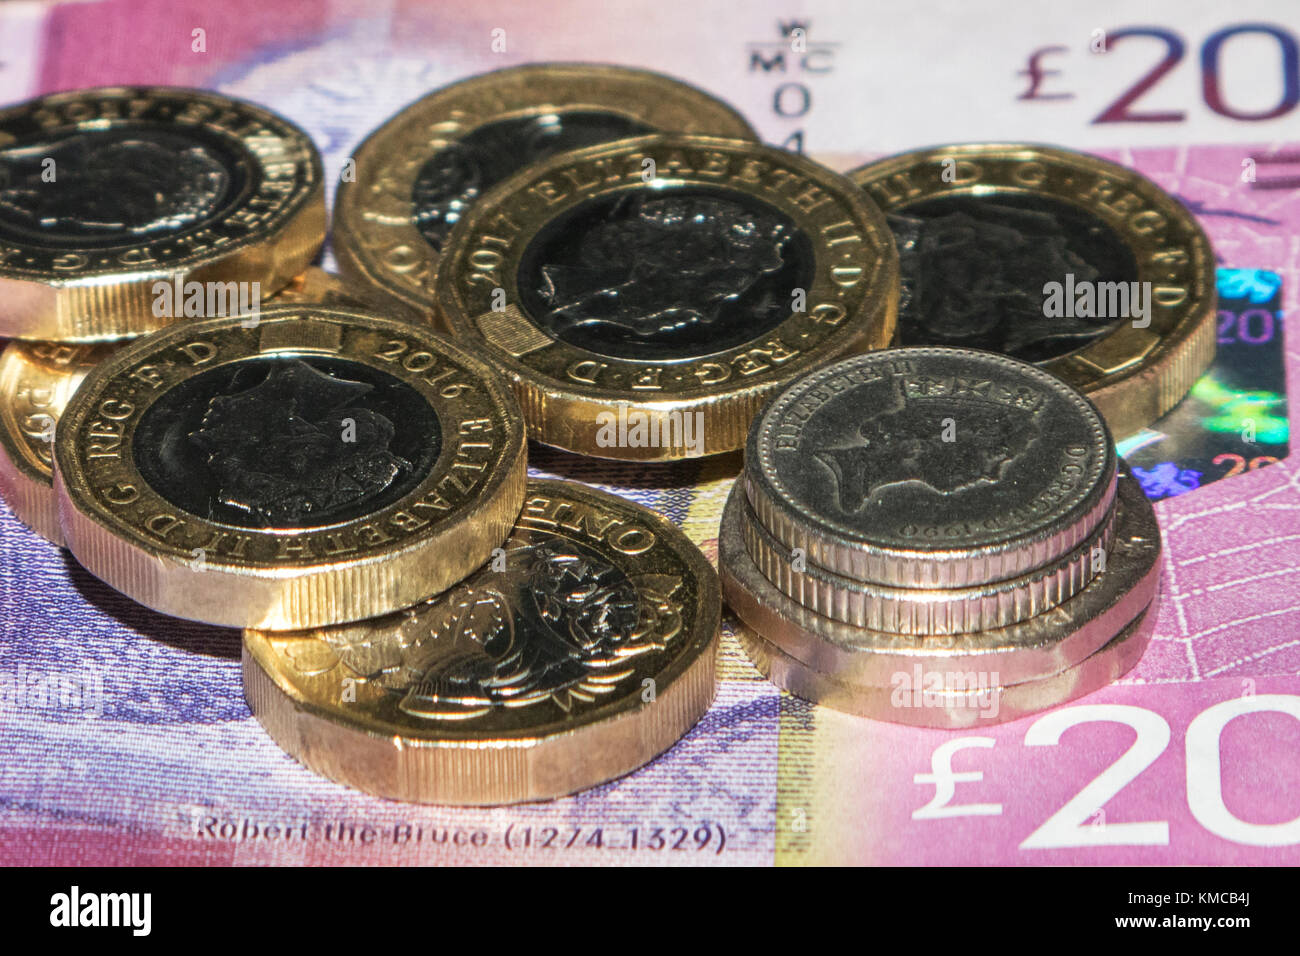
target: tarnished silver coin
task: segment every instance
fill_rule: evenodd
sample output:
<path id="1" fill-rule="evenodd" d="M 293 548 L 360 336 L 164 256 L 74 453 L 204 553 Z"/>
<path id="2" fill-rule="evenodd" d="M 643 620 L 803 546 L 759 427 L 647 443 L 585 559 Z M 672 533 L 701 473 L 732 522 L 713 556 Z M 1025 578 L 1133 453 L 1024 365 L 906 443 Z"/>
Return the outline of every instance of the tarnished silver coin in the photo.
<path id="1" fill-rule="evenodd" d="M 745 492 L 758 520 L 793 557 L 856 580 L 898 587 L 935 588 L 965 587 L 1019 577 L 1061 559 L 1083 544 L 1106 518 L 1114 498 L 1116 459 L 1108 427 L 1092 403 L 1067 385 L 1035 367 L 994 353 L 951 348 L 906 348 L 867 353 L 809 372 L 785 388 L 755 420 L 746 446 Z"/>
<path id="2" fill-rule="evenodd" d="M 719 565 L 725 601 L 745 625 L 803 665 L 851 684 L 890 687 L 899 673 L 918 673 L 922 679 L 973 671 L 997 676 L 997 683 L 1009 684 L 1041 679 L 1079 664 L 1111 641 L 1155 599 L 1159 587 L 1161 540 L 1155 514 L 1136 480 L 1126 475 L 1118 481 L 1113 538 L 1104 571 L 1073 598 L 1028 620 L 1002 628 L 947 635 L 919 636 L 853 626 L 820 615 L 783 593 L 764 576 L 746 550 L 744 538 L 745 505 L 743 489 L 736 485 L 725 507 L 719 534 Z"/>
<path id="3" fill-rule="evenodd" d="M 900 588 L 857 581 L 819 567 L 804 560 L 797 561 L 756 520 L 747 503 L 742 501 L 744 516 L 741 522 L 747 551 L 765 577 L 784 593 L 812 611 L 854 626 L 914 635 L 945 635 L 998 628 L 1024 621 L 1064 602 L 1082 590 L 1105 565 L 1113 528 L 1113 509 L 1084 542 L 1063 557 L 1023 575 L 996 582 L 952 588 Z"/>
<path id="4" fill-rule="evenodd" d="M 797 696 L 843 712 L 885 721 L 929 728 L 960 729 L 1004 723 L 1069 702 L 1100 689 L 1123 676 L 1137 664 L 1153 636 L 1157 606 L 1153 603 L 1101 648 L 1075 666 L 1037 680 L 1004 685 L 989 681 L 994 675 L 975 672 L 957 672 L 946 675 L 944 680 L 926 681 L 909 672 L 900 672 L 890 687 L 856 686 L 808 667 L 751 632 L 740 634 L 740 642 L 758 669 L 774 683 Z"/>

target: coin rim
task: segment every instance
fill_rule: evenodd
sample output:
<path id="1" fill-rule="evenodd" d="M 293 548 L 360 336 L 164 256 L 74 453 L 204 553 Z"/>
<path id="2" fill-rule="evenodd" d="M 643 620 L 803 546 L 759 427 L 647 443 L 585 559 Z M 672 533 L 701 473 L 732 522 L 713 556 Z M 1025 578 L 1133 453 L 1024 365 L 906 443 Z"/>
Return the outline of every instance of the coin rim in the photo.
<path id="1" fill-rule="evenodd" d="M 1022 156 L 1029 161 L 1040 158 L 1115 180 L 1123 188 L 1139 194 L 1189 233 L 1188 304 L 1180 309 L 1185 313 L 1155 345 L 1118 362 L 1091 362 L 1089 352 L 1100 358 L 1113 350 L 1116 337 L 1130 328 L 1124 322 L 1091 342 L 1064 355 L 1041 363 L 1040 367 L 1085 393 L 1098 407 L 1117 437 L 1123 438 L 1152 423 L 1175 406 L 1214 360 L 1217 344 L 1217 264 L 1209 238 L 1195 216 L 1179 200 L 1143 173 L 1097 156 L 1032 142 L 996 142 L 941 145 L 897 154 L 859 166 L 845 174 L 864 190 L 888 177 L 951 157 L 959 160 L 977 158 L 1010 160 Z M 1069 196 L 1043 192 L 1030 187 L 1019 189 L 975 183 L 887 204 L 872 196 L 887 213 L 924 199 L 954 195 L 980 196 L 996 192 L 1030 195 L 1048 195 L 1091 213 L 1116 231 L 1130 249 L 1141 249 L 1146 241 L 1096 209 Z M 1146 279 L 1156 286 L 1161 280 L 1138 257 L 1139 281 Z"/>
<path id="2" fill-rule="evenodd" d="M 355 180 L 338 182 L 333 215 L 333 247 L 342 275 L 372 293 L 376 303 L 396 307 L 426 321 L 438 322 L 434 279 L 441 256 L 417 229 L 411 217 L 378 216 L 366 208 L 374 195 L 401 197 L 408 205 L 420 167 L 435 153 L 481 127 L 498 120 L 590 109 L 619 115 L 667 131 L 698 132 L 756 142 L 759 136 L 739 113 L 719 99 L 687 83 L 652 71 L 606 64 L 569 62 L 549 64 L 527 64 L 473 75 L 414 100 L 368 134 L 354 152 Z M 392 249 L 402 245 L 426 257 L 429 270 L 420 293 L 398 279 L 371 250 L 373 238 L 393 235 L 382 244 Z M 408 159 L 416 142 L 422 147 L 419 160 Z M 469 121 L 457 121 L 458 112 Z"/>
<path id="3" fill-rule="evenodd" d="M 483 563 L 508 534 L 522 505 L 526 471 L 526 447 L 518 408 L 507 388 L 489 367 L 430 330 L 362 311 L 309 304 L 291 304 L 265 308 L 258 317 L 258 329 L 278 321 L 322 320 L 420 340 L 427 349 L 444 354 L 474 376 L 493 408 L 499 409 L 503 429 L 496 473 L 486 476 L 472 500 L 425 531 L 397 541 L 390 551 L 331 561 L 327 556 L 274 565 L 207 559 L 201 565 L 156 546 L 112 513 L 105 513 L 91 493 L 76 445 L 81 420 L 92 414 L 104 388 L 142 358 L 167 349 L 192 336 L 228 329 L 244 321 L 238 317 L 217 318 L 176 326 L 121 349 L 90 372 L 68 404 L 56 427 L 54 486 L 65 545 L 89 572 L 138 602 L 172 616 L 230 626 L 253 626 L 281 630 L 362 619 L 404 607 L 446 588 Z M 192 525 L 228 532 L 232 527 L 197 516 L 167 501 L 169 509 L 183 514 Z M 434 470 L 456 449 L 447 441 Z M 266 530 L 238 529 L 243 533 L 280 537 Z M 168 388 L 202 371 L 192 369 Z M 125 466 L 135 472 L 133 459 Z"/>
<path id="4" fill-rule="evenodd" d="M 48 475 L 32 462 L 29 451 L 22 439 L 14 406 L 18 390 L 28 369 L 34 369 L 49 376 L 62 375 L 58 385 L 70 378 L 78 380 L 68 391 L 68 400 L 94 365 L 80 365 L 72 373 L 52 370 L 36 356 L 30 354 L 32 349 L 41 345 L 61 346 L 65 343 L 45 343 L 11 339 L 0 351 L 0 496 L 24 525 L 51 543 L 62 546 L 62 534 L 59 527 L 57 504 L 54 494 L 52 472 Z M 73 349 L 104 350 L 103 346 L 67 345 Z M 61 410 L 53 416 L 55 424 L 62 414 Z"/>
<path id="5" fill-rule="evenodd" d="M 929 697 L 939 696 L 942 706 L 899 707 L 893 705 L 894 688 L 852 685 L 809 667 L 752 631 L 737 635 L 743 650 L 754 665 L 770 682 L 795 696 L 844 713 L 901 725 L 943 729 L 962 729 L 1006 723 L 1060 706 L 1102 689 L 1130 672 L 1140 661 L 1153 636 L 1159 605 L 1158 596 L 1103 646 L 1077 664 L 1044 678 L 996 687 L 998 714 L 985 717 L 978 704 L 965 703 L 970 695 L 951 692 L 923 691 Z M 951 696 L 951 703 L 942 700 Z"/>
<path id="6" fill-rule="evenodd" d="M 487 192 L 451 233 L 437 278 L 438 308 L 443 321 L 457 338 L 484 350 L 512 383 L 524 412 L 530 437 L 554 447 L 592 457 L 642 461 L 663 461 L 717 454 L 742 448 L 749 425 L 765 401 L 794 377 L 837 357 L 886 346 L 894 339 L 899 282 L 897 249 L 884 218 L 870 201 L 840 175 L 801 156 L 774 147 L 712 137 L 667 133 L 631 138 L 565 153 L 516 174 Z M 701 385 L 672 392 L 670 397 L 648 400 L 631 387 L 604 387 L 563 380 L 533 369 L 521 356 L 515 356 L 486 336 L 461 299 L 458 274 L 477 228 L 539 179 L 580 163 L 623 155 L 630 156 L 654 150 L 695 149 L 778 158 L 782 164 L 800 168 L 809 180 L 835 197 L 877 251 L 872 262 L 864 258 L 864 285 L 859 306 L 848 313 L 816 344 L 780 365 L 773 364 L 771 374 L 736 383 L 734 374 L 718 385 Z M 618 415 L 621 409 L 636 410 L 666 423 L 671 415 L 704 414 L 702 453 L 679 445 L 634 447 L 602 446 L 599 441 L 598 415 Z M 583 360 L 635 370 L 678 365 L 707 360 L 723 365 L 811 320 L 806 312 L 793 312 L 777 326 L 748 341 L 714 353 L 676 361 L 625 359 L 572 346 L 543 331 L 520 311 L 516 323 L 544 335 L 565 358 L 564 367 Z M 594 197 L 636 187 L 622 181 L 544 210 L 535 222 L 521 223 L 520 232 L 533 234 L 573 205 Z M 717 182 L 693 173 L 688 176 L 661 177 L 656 181 L 716 186 Z M 511 259 L 502 266 L 505 287 L 513 288 L 518 264 Z M 833 294 L 832 283 L 819 268 L 814 286 Z M 799 222 L 806 214 L 794 207 L 777 207 Z M 521 254 L 528 241 L 519 241 L 517 251 Z M 824 251 L 817 259 L 824 266 Z"/>
<path id="7" fill-rule="evenodd" d="M 1045 371 L 998 353 L 969 349 L 924 346 L 884 349 L 849 357 L 814 370 L 793 381 L 773 397 L 755 419 L 746 440 L 743 482 L 749 504 L 765 529 L 786 549 L 801 548 L 814 564 L 848 578 L 884 586 L 927 588 L 967 587 L 1019 577 L 1054 562 L 1078 547 L 1106 517 L 1115 499 L 1118 464 L 1114 443 L 1103 415 L 1086 398 Z M 1101 445 L 1103 458 L 1096 483 L 1066 511 L 1028 531 L 1007 534 L 999 541 L 978 545 L 925 548 L 922 540 L 912 549 L 871 541 L 863 531 L 833 521 L 789 495 L 773 461 L 775 418 L 823 381 L 863 364 L 935 356 L 965 357 L 1007 365 L 1017 374 L 1030 375 L 1042 387 L 1096 420 L 1094 447 Z"/>
<path id="8" fill-rule="evenodd" d="M 927 588 L 899 588 L 860 582 L 807 562 L 804 572 L 794 570 L 790 555 L 756 518 L 746 499 L 742 499 L 742 527 L 747 551 L 762 574 L 781 591 L 811 611 L 854 626 L 921 636 L 953 634 L 999 628 L 1024 621 L 1056 606 L 1078 593 L 1094 578 L 1105 561 L 1094 562 L 1097 550 L 1110 551 L 1114 522 L 1114 504 L 1089 536 L 1070 552 L 1048 564 L 1017 577 L 980 585 L 939 589 Z"/>
<path id="9" fill-rule="evenodd" d="M 180 256 L 142 268 L 99 267 L 66 274 L 42 274 L 0 266 L 0 300 L 8 303 L 0 313 L 0 334 L 13 338 L 90 343 L 134 337 L 161 329 L 177 319 L 153 315 L 153 284 L 159 281 L 258 282 L 272 293 L 286 285 L 309 265 L 324 242 L 326 227 L 323 161 L 312 139 L 300 126 L 256 103 L 216 92 L 183 87 L 118 85 L 54 93 L 0 109 L 0 127 L 14 115 L 80 99 L 95 101 L 140 98 L 202 101 L 221 111 L 237 108 L 277 132 L 289 152 L 303 151 L 299 163 L 301 180 L 290 199 L 282 200 L 274 221 L 220 247 Z M 259 169 L 266 168 L 258 154 L 244 145 L 244 159 Z M 239 212 L 239 206 L 226 210 L 222 219 Z"/>
<path id="10" fill-rule="evenodd" d="M 677 653 L 655 677 L 655 700 L 646 702 L 639 685 L 583 715 L 583 721 L 551 720 L 542 733 L 524 728 L 484 735 L 461 729 L 423 735 L 379 721 L 370 722 L 343 706 L 331 708 L 305 696 L 273 663 L 280 655 L 271 649 L 267 634 L 245 629 L 242 647 L 245 694 L 254 713 L 277 744 L 310 769 L 348 785 L 381 796 L 405 801 L 454 805 L 497 805 L 552 798 L 594 787 L 638 769 L 668 750 L 703 717 L 714 699 L 721 615 L 721 589 L 714 566 L 675 523 L 637 502 L 572 480 L 528 479 L 526 500 L 540 494 L 609 502 L 650 525 L 696 580 L 697 611 Z M 380 775 L 368 769 L 377 761 L 388 769 Z M 381 785 L 382 780 L 398 781 L 392 790 Z M 293 639 L 281 633 L 270 638 Z"/>
<path id="11" fill-rule="evenodd" d="M 849 626 L 812 612 L 781 592 L 764 577 L 745 550 L 740 524 L 742 491 L 734 485 L 723 510 L 718 539 L 720 577 L 725 601 L 743 624 L 805 665 L 864 685 L 888 686 L 893 674 L 920 665 L 927 672 L 943 672 L 973 666 L 997 672 L 1012 683 L 1041 678 L 1078 663 L 1109 641 L 1123 625 L 1158 596 L 1163 546 L 1155 513 L 1136 480 L 1126 475 L 1119 482 L 1115 531 L 1106 571 L 1072 599 L 1030 620 L 999 629 L 955 635 L 920 637 Z"/>

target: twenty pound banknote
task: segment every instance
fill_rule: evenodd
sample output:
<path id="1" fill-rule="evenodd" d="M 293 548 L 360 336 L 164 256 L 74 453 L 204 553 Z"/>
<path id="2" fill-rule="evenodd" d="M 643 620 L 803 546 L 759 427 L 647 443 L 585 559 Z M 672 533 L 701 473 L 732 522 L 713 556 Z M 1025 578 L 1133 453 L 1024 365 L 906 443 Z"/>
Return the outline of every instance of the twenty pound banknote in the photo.
<path id="1" fill-rule="evenodd" d="M 1179 197 L 1201 220 L 1219 257 L 1219 358 L 1180 407 L 1121 446 L 1157 510 L 1164 537 L 1163 595 L 1153 643 L 1140 664 L 1123 682 L 1043 715 L 961 732 L 922 730 L 846 716 L 781 693 L 751 666 L 725 616 L 718 699 L 700 724 L 664 756 L 636 773 L 567 799 L 498 809 L 455 809 L 384 802 L 318 777 L 284 754 L 250 714 L 241 689 L 239 632 L 162 617 L 113 592 L 6 513 L 0 522 L 0 863 L 671 863 L 1132 864 L 1300 863 L 1300 478 L 1290 457 L 1287 379 L 1300 373 L 1300 354 L 1284 333 L 1300 287 L 1300 145 L 1285 142 L 1300 113 L 1295 82 L 1300 24 L 1293 5 L 1256 3 L 1245 9 L 1167 2 L 1146 6 L 1139 25 L 1117 5 L 1085 13 L 959 4 L 840 5 L 766 0 L 741 6 L 674 3 L 568 3 L 531 7 L 316 0 L 292 4 L 113 0 L 94 4 L 0 4 L 0 102 L 71 87 L 151 82 L 209 88 L 265 103 L 304 126 L 323 150 L 330 183 L 363 136 L 412 98 L 469 74 L 534 60 L 594 60 L 653 68 L 698 84 L 744 111 L 765 139 L 844 169 L 891 151 L 954 140 L 1054 140 L 1133 166 Z M 737 455 L 651 468 L 534 451 L 532 473 L 581 480 L 631 498 L 674 520 L 715 561 L 720 510 L 741 464 Z"/>

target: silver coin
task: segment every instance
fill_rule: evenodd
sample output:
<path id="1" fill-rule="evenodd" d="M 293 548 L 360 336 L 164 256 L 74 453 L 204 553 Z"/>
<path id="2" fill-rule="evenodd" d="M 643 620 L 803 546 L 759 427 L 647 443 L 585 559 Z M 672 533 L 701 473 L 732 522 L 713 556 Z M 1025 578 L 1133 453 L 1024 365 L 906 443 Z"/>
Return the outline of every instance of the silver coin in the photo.
<path id="1" fill-rule="evenodd" d="M 784 593 L 815 613 L 855 626 L 914 635 L 946 635 L 1004 627 L 1028 619 L 1066 601 L 1083 589 L 1105 565 L 1112 537 L 1114 508 L 1083 543 L 1061 558 L 1025 574 L 997 582 L 943 589 L 902 588 L 861 582 L 794 558 L 758 523 L 746 501 L 741 503 L 745 513 L 741 523 L 748 553 L 764 576 Z"/>
<path id="2" fill-rule="evenodd" d="M 948 689 L 938 689 L 943 684 L 918 681 L 918 674 L 900 672 L 891 687 L 871 687 L 848 684 L 805 665 L 751 632 L 740 634 L 740 642 L 758 669 L 771 681 L 794 695 L 844 712 L 890 722 L 933 728 L 959 729 L 1003 723 L 1054 707 L 1093 692 L 1122 677 L 1137 664 L 1153 636 L 1157 605 L 1153 602 L 1106 644 L 1077 665 L 1037 680 L 1005 685 L 989 681 L 994 675 L 968 671 L 948 675 Z"/>
<path id="3" fill-rule="evenodd" d="M 897 587 L 962 587 L 1017 577 L 1063 557 L 1087 540 L 1109 511 L 1114 495 L 1116 460 L 1109 431 L 1093 405 L 1058 379 L 1029 365 L 996 354 L 965 349 L 913 348 L 878 351 L 846 359 L 805 375 L 784 389 L 754 422 L 746 447 L 745 491 L 756 516 L 783 548 L 802 549 L 808 562 L 850 578 Z"/>
<path id="4" fill-rule="evenodd" d="M 743 623 L 790 656 L 816 670 L 855 684 L 889 687 L 898 672 L 912 672 L 918 665 L 926 675 L 973 669 L 998 675 L 1001 683 L 1017 683 L 1046 677 L 1078 664 L 1106 644 L 1156 598 L 1159 582 L 1160 533 L 1153 511 L 1136 480 L 1126 476 L 1119 480 L 1113 541 L 1104 571 L 1075 597 L 1029 620 L 1003 628 L 952 635 L 917 636 L 856 627 L 817 614 L 783 593 L 762 574 L 744 546 L 742 489 L 734 487 L 724 510 L 719 535 L 719 565 L 725 601 Z"/>

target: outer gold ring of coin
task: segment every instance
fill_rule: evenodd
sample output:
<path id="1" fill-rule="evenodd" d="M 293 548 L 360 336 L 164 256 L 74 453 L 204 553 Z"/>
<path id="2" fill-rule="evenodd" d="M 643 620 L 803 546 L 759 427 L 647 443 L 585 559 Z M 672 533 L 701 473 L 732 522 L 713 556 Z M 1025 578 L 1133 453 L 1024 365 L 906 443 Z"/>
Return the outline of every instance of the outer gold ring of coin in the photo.
<path id="1" fill-rule="evenodd" d="M 508 534 L 522 502 L 526 468 L 521 421 L 513 398 L 491 369 L 426 329 L 360 312 L 308 305 L 271 307 L 249 321 L 234 317 L 175 325 L 123 349 L 95 368 L 78 389 L 56 427 L 55 487 L 65 544 L 89 571 L 142 604 L 174 616 L 227 625 L 282 629 L 350 621 L 394 610 L 446 588 L 483 562 Z M 367 494 L 354 509 L 319 510 L 320 519 L 243 521 L 208 517 L 233 494 L 256 503 L 311 496 L 328 480 L 325 493 L 348 488 L 379 457 L 392 462 L 382 441 L 375 456 L 365 444 L 365 458 L 349 471 L 349 441 L 368 440 L 363 412 L 346 412 L 355 431 L 319 435 L 321 441 L 340 441 L 337 455 L 305 453 L 307 463 L 339 461 L 336 471 L 299 475 L 287 445 L 320 415 L 340 400 L 327 372 L 324 387 L 300 366 L 333 362 L 392 386 L 435 420 L 441 437 L 423 471 L 410 464 L 409 488 L 393 501 Z M 220 385 L 215 394 L 239 398 L 245 419 L 263 406 L 271 428 L 291 413 L 294 431 L 267 435 L 252 453 L 262 457 L 240 467 L 267 473 L 270 492 L 214 468 L 214 459 L 235 460 L 220 450 L 208 453 L 207 468 L 147 479 L 139 463 L 154 453 L 137 442 L 138 431 L 153 407 L 166 398 L 158 435 L 175 436 L 178 449 L 203 431 L 227 445 L 244 435 L 230 435 L 231 415 L 201 391 L 195 401 L 176 389 L 235 362 L 223 374 L 272 368 L 274 359 L 296 360 L 281 364 L 312 382 L 312 393 L 291 383 L 287 398 L 250 396 L 248 385 Z M 177 503 L 199 481 L 211 483 L 202 515 Z M 187 433 L 187 408 L 198 408 L 202 423 Z M 328 400 L 313 397 L 328 387 Z"/>
<path id="2" fill-rule="evenodd" d="M 363 310 L 367 308 L 364 295 L 340 276 L 317 266 L 312 266 L 293 278 L 288 285 L 278 291 L 270 299 L 267 305 L 298 304 L 316 304 Z"/>
<path id="3" fill-rule="evenodd" d="M 0 353 L 0 494 L 21 521 L 46 539 L 61 546 L 63 542 L 53 484 L 53 444 L 55 427 L 73 393 L 91 369 L 121 346 L 115 343 L 81 345 L 13 340 Z M 359 305 L 360 301 L 337 276 L 313 266 L 273 296 L 268 304 L 303 303 L 312 302 L 346 307 Z"/>
<path id="4" fill-rule="evenodd" d="M 398 800 L 450 804 L 503 804 L 561 796 L 621 776 L 665 751 L 700 719 L 713 699 L 720 597 L 716 574 L 697 547 L 666 519 L 630 501 L 572 482 L 530 480 L 525 504 L 498 571 L 490 563 L 449 592 L 405 611 L 355 625 L 288 634 L 244 632 L 244 687 L 251 709 L 279 745 L 311 769 L 353 787 Z"/>
<path id="5" fill-rule="evenodd" d="M 802 570 L 797 570 L 789 552 L 760 524 L 746 500 L 741 522 L 747 551 L 765 577 L 787 595 L 811 611 L 853 626 L 910 635 L 941 635 L 993 629 L 1024 621 L 1062 603 L 1082 590 L 1104 566 L 1113 531 L 1113 511 L 1107 515 L 1078 547 L 1047 565 L 1011 579 L 972 586 L 944 589 L 891 587 L 858 581 L 806 562 Z"/>
<path id="6" fill-rule="evenodd" d="M 1153 636 L 1157 605 L 1153 603 L 1102 647 L 1079 664 L 1045 678 L 1009 685 L 980 684 L 990 675 L 969 671 L 948 674 L 959 689 L 941 692 L 916 683 L 916 672 L 900 672 L 894 687 L 868 687 L 851 685 L 804 665 L 773 644 L 749 632 L 740 633 L 740 642 L 757 668 L 773 683 L 799 697 L 843 712 L 879 720 L 929 728 L 964 729 L 1007 722 L 1055 707 L 1099 690 L 1128 673 L 1137 664 Z"/>
<path id="7" fill-rule="evenodd" d="M 666 135 L 638 138 L 563 154 L 516 175 L 483 197 L 453 233 L 442 260 L 437 283 L 442 316 L 458 338 L 502 369 L 516 389 L 531 438 L 589 456 L 638 460 L 667 460 L 726 452 L 743 446 L 750 422 L 768 395 L 802 373 L 844 354 L 884 347 L 893 337 L 897 306 L 897 249 L 883 216 L 840 176 L 796 154 L 769 147 L 706 137 Z M 714 190 L 775 209 L 811 244 L 813 267 L 800 310 L 789 310 L 770 330 L 732 347 L 667 359 L 633 359 L 579 347 L 553 334 L 521 305 L 520 266 L 533 238 L 556 219 L 593 200 L 618 201 L 642 191 L 667 197 L 677 190 Z M 635 415 L 659 441 L 639 443 L 621 440 L 637 425 Z M 699 421 L 702 451 L 683 442 L 684 426 Z"/>
<path id="8" fill-rule="evenodd" d="M 61 544 L 62 539 L 53 487 L 53 455 L 55 427 L 70 398 L 89 372 L 116 349 L 117 345 L 77 345 L 46 342 L 24 342 L 16 340 L 8 343 L 0 354 L 0 494 L 23 523 L 48 540 Z"/>
<path id="9" fill-rule="evenodd" d="M 1073 598 L 1031 619 L 1004 628 L 950 635 L 915 636 L 861 628 L 835 621 L 811 611 L 780 591 L 761 573 L 746 550 L 742 527 L 744 490 L 736 485 L 725 506 L 719 534 L 719 564 L 725 602 L 749 628 L 806 666 L 852 684 L 889 687 L 898 673 L 912 674 L 918 666 L 925 675 L 971 670 L 998 674 L 1002 683 L 1018 683 L 1044 678 L 1076 665 L 1104 646 L 1156 598 L 1159 585 L 1160 532 L 1151 506 L 1134 479 L 1124 476 L 1118 483 L 1114 537 L 1105 570 Z"/>
<path id="10" fill-rule="evenodd" d="M 888 214 L 917 201 L 939 197 L 1014 194 L 1047 196 L 1084 209 L 1111 227 L 1135 255 L 1138 282 L 1149 283 L 1152 291 L 1150 325 L 1144 328 L 1124 321 L 1085 346 L 1038 365 L 1085 394 L 1097 405 L 1116 437 L 1124 437 L 1151 423 L 1178 403 L 1213 360 L 1215 354 L 1217 297 L 1215 260 L 1209 240 L 1191 212 L 1151 180 L 1130 169 L 1092 156 L 1036 144 L 964 144 L 919 150 L 867 164 L 847 174 Z"/>
<path id="11" fill-rule="evenodd" d="M 374 290 L 379 300 L 428 318 L 435 315 L 434 280 L 440 255 L 415 225 L 412 194 L 422 167 L 435 153 L 455 146 L 468 135 L 494 122 L 583 111 L 608 114 L 661 130 L 703 134 L 754 141 L 758 138 L 748 123 L 725 103 L 687 84 L 653 72 L 612 66 L 577 63 L 532 65 L 506 69 L 468 78 L 416 100 L 369 135 L 355 152 L 355 180 L 338 184 L 332 238 L 342 273 L 352 280 Z"/>
<path id="12" fill-rule="evenodd" d="M 230 153 L 243 175 L 243 186 L 222 198 L 219 211 L 204 213 L 188 224 L 109 244 L 22 240 L 0 226 L 0 336 L 85 342 L 119 339 L 151 332 L 175 320 L 157 305 L 156 283 L 258 283 L 267 297 L 305 269 L 323 243 L 326 219 L 321 159 L 309 136 L 294 124 L 259 106 L 210 92 L 168 87 L 113 87 L 53 94 L 0 111 L 0 151 L 34 148 L 30 141 L 39 137 L 47 143 L 126 125 L 204 138 Z M 54 190 L 64 183 L 76 184 L 85 170 L 61 169 L 53 165 L 55 179 L 41 188 Z M 123 189 L 124 170 L 113 188 Z"/>

